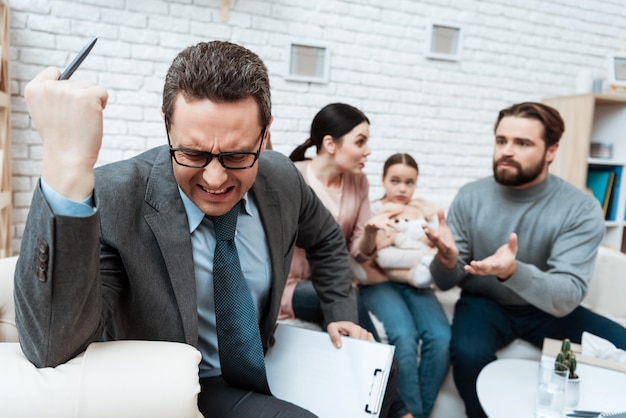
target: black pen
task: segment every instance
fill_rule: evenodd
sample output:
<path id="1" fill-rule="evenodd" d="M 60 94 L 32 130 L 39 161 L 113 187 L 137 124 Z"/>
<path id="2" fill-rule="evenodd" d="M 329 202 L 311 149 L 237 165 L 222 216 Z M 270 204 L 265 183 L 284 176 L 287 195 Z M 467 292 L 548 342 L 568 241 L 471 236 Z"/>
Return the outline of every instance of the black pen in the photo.
<path id="1" fill-rule="evenodd" d="M 80 65 L 89 53 L 97 41 L 97 36 L 85 45 L 77 55 L 60 75 L 59 80 L 68 80 Z"/>
<path id="2" fill-rule="evenodd" d="M 575 410 L 566 414 L 567 417 L 590 418 L 598 418 L 601 413 L 602 412 L 595 411 Z"/>

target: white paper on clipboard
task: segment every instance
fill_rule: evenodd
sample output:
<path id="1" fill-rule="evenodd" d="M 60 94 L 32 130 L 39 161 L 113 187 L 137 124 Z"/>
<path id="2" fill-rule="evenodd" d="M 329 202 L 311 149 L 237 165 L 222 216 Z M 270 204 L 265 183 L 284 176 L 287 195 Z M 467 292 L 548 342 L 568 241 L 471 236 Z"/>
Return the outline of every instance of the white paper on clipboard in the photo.
<path id="1" fill-rule="evenodd" d="M 395 346 L 345 337 L 342 340 L 342 348 L 338 349 L 333 346 L 327 333 L 306 329 L 284 324 L 278 324 L 275 333 L 276 344 L 266 352 L 266 367 L 269 386 L 274 396 L 301 406 L 322 418 L 357 417 L 375 418 L 379 416 L 380 410 L 392 363 Z"/>

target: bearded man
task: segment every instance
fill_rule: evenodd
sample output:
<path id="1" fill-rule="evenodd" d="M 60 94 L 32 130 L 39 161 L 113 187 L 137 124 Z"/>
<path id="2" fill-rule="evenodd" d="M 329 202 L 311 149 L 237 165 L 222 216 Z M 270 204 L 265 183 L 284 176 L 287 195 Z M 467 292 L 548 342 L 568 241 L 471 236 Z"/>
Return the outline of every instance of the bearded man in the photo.
<path id="1" fill-rule="evenodd" d="M 431 265 L 431 271 L 436 284 L 443 291 L 459 285 L 463 291 L 456 305 L 452 327 L 451 352 L 454 380 L 470 418 L 486 416 L 479 402 L 476 391 L 476 380 L 482 368 L 496 359 L 496 351 L 520 337 L 540 348 L 545 337 L 560 339 L 568 338 L 579 343 L 584 330 L 611 341 L 620 348 L 626 348 L 626 328 L 579 305 L 587 293 L 594 266 L 597 249 L 603 239 L 605 229 L 603 213 L 597 199 L 548 172 L 549 164 L 554 160 L 565 126 L 557 110 L 540 103 L 525 102 L 500 110 L 495 126 L 495 141 L 493 161 L 493 176 L 475 181 L 462 187 L 452 203 L 447 218 L 439 212 L 440 227 L 436 230 L 425 227 L 426 234 L 439 250 Z"/>

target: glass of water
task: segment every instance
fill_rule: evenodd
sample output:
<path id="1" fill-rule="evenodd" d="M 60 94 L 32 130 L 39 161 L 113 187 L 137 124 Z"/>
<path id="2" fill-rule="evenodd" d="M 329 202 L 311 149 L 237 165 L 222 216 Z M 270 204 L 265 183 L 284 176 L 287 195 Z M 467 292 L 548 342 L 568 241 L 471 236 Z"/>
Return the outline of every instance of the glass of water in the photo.
<path id="1" fill-rule="evenodd" d="M 563 364 L 557 363 L 553 360 L 539 361 L 539 371 L 535 407 L 535 418 L 563 418 L 565 398 L 569 373 L 569 369 Z"/>

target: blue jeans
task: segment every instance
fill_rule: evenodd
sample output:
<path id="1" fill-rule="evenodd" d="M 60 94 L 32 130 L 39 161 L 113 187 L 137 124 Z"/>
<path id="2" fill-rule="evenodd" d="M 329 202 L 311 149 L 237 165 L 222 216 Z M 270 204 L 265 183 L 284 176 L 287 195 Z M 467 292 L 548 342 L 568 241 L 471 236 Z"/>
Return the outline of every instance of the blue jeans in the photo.
<path id="1" fill-rule="evenodd" d="M 380 284 L 361 287 L 361 293 L 366 305 L 383 324 L 390 343 L 395 346 L 395 355 L 400 367 L 398 390 L 415 418 L 430 416 L 438 393 L 447 373 L 449 365 L 449 348 L 451 332 L 447 318 L 433 291 L 429 289 L 420 289 L 401 283 L 386 282 Z"/>
<path id="2" fill-rule="evenodd" d="M 292 307 L 295 317 L 306 321 L 318 324 L 325 329 L 328 325 L 324 318 L 319 298 L 311 281 L 307 280 L 298 283 L 294 291 L 292 299 Z M 359 325 L 371 333 L 376 341 L 380 341 L 377 331 L 368 311 L 363 303 L 359 290 L 353 289 L 356 293 L 358 316 Z"/>
<path id="3" fill-rule="evenodd" d="M 504 347 L 517 338 L 523 339 L 541 349 L 545 337 L 560 339 L 568 338 L 576 343 L 580 343 L 583 331 L 587 331 L 610 341 L 619 348 L 626 349 L 626 328 L 581 306 L 567 316 L 559 318 L 546 313 L 533 306 L 504 306 L 488 298 L 463 293 L 456 305 L 452 328 L 451 359 L 455 384 L 465 404 L 467 414 L 469 418 L 486 417 L 479 402 L 476 391 L 476 380 L 483 367 L 496 359 L 496 351 Z"/>

